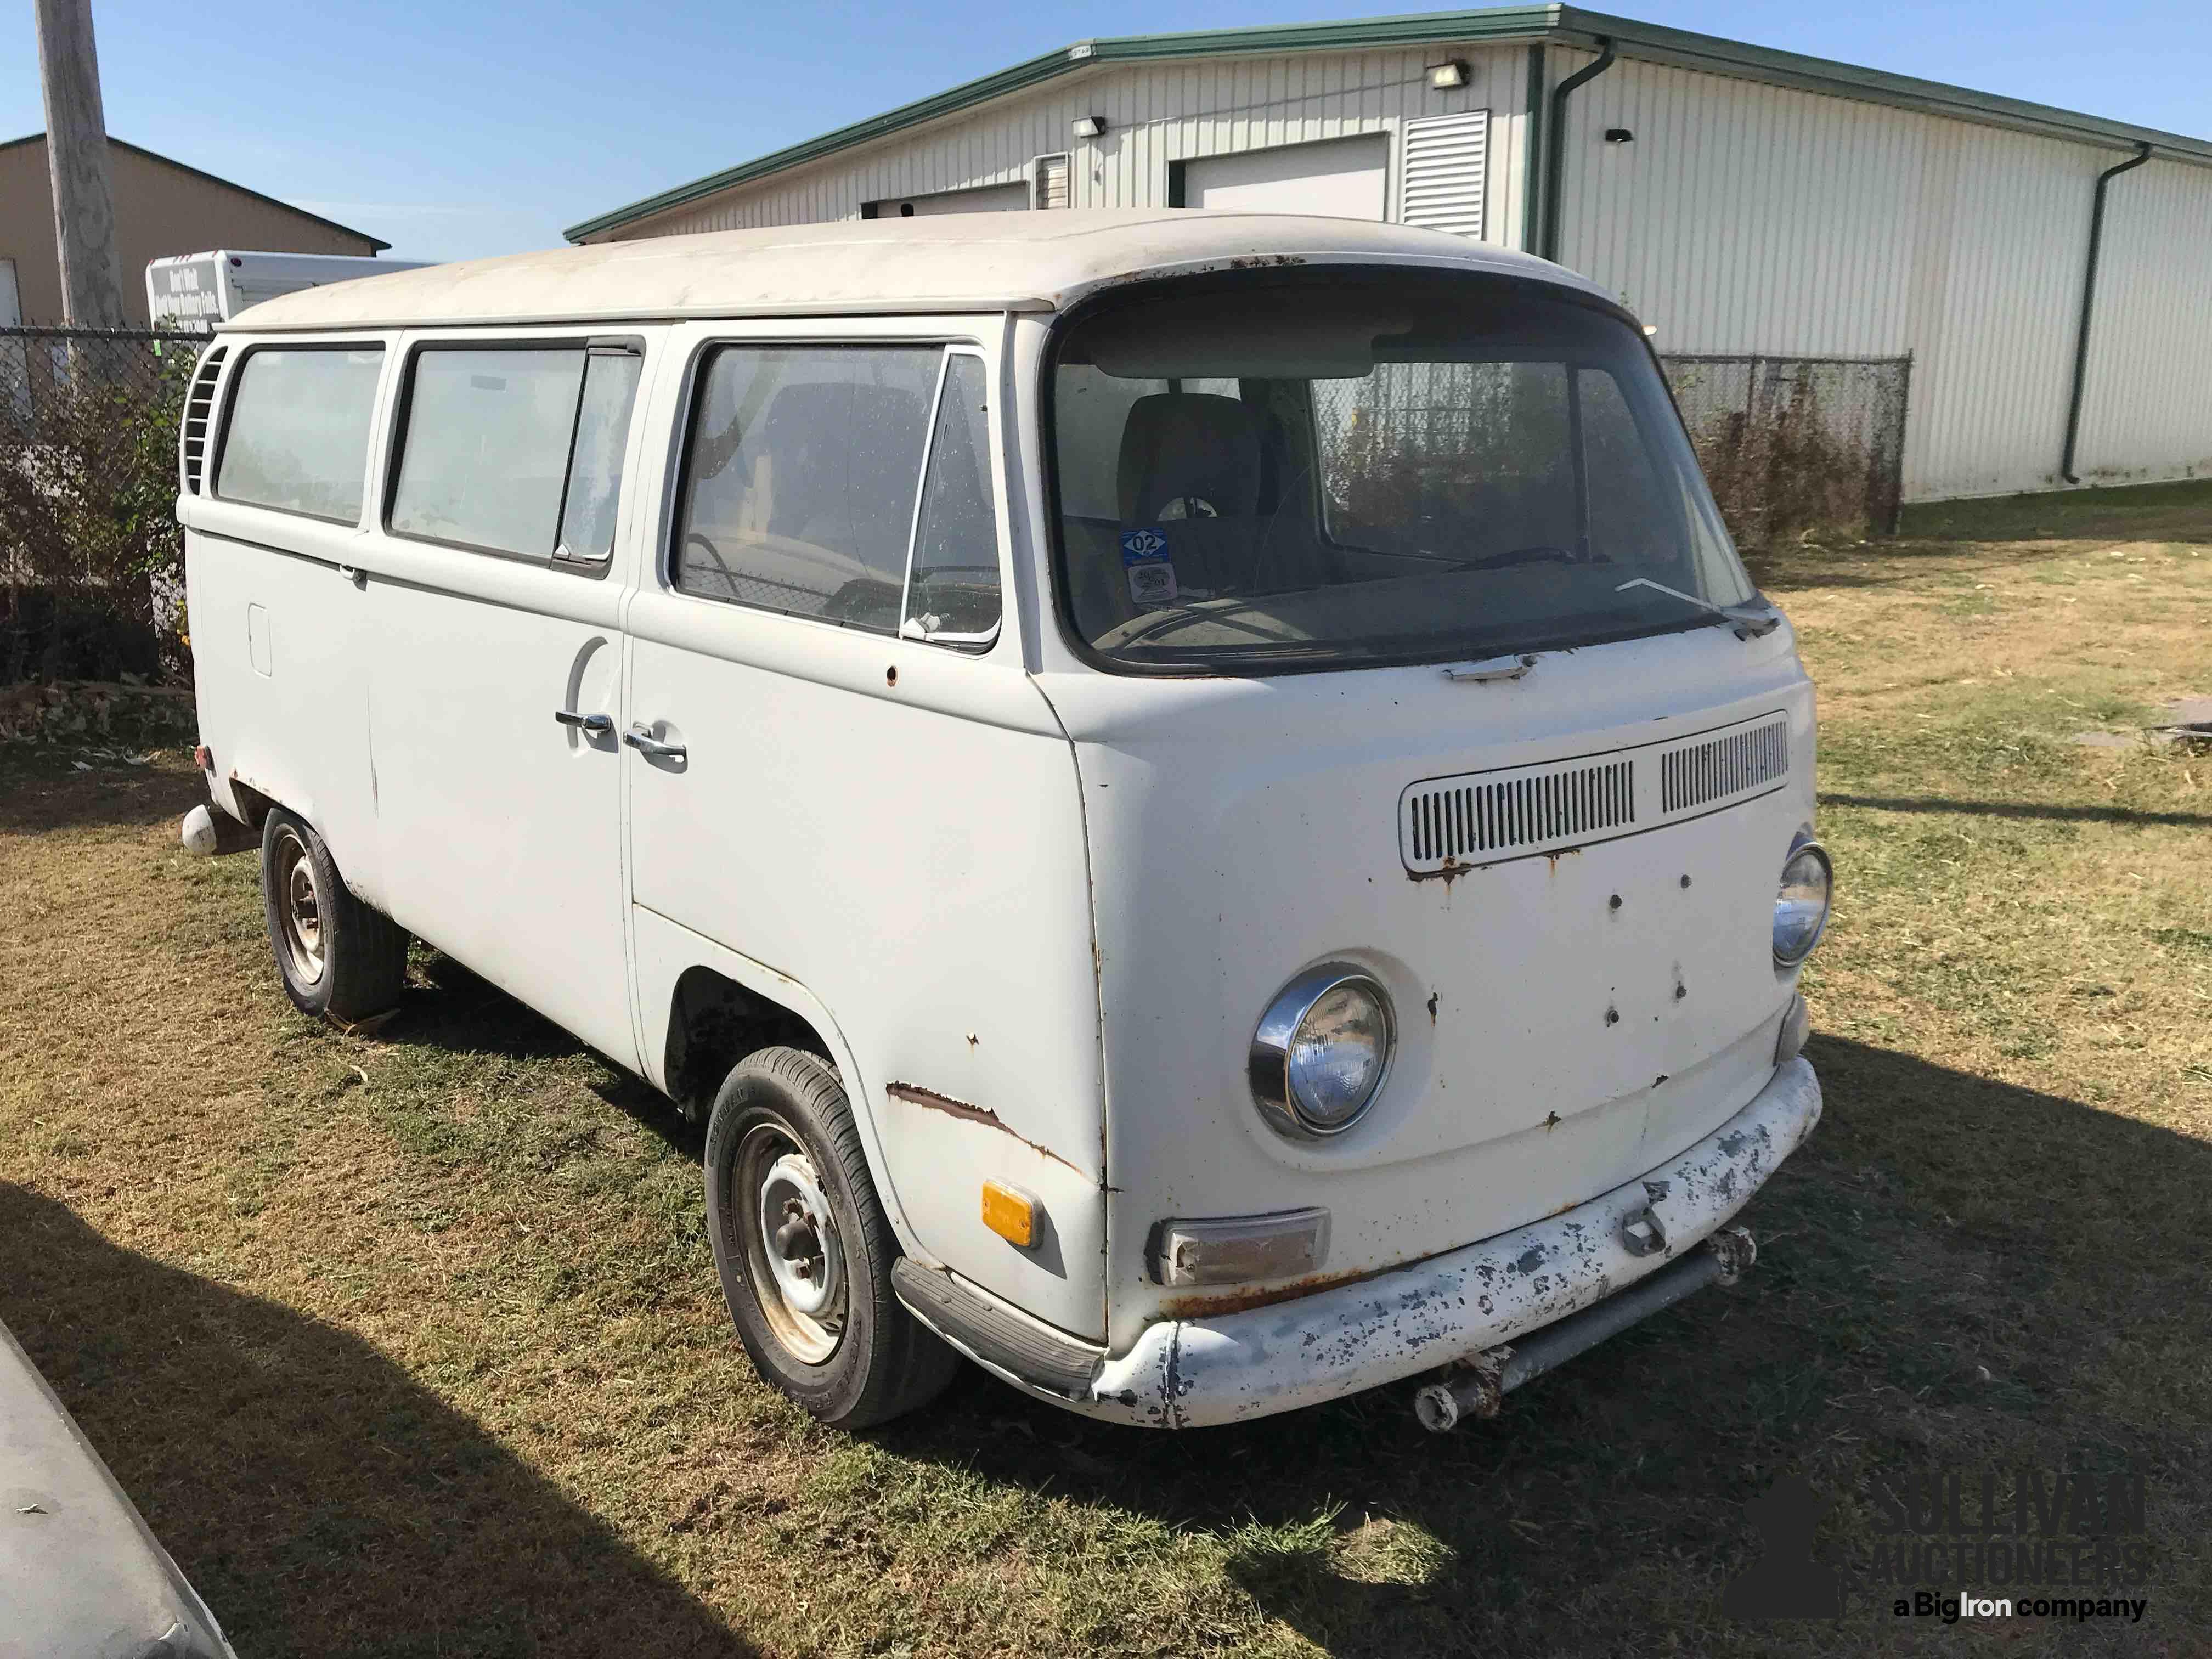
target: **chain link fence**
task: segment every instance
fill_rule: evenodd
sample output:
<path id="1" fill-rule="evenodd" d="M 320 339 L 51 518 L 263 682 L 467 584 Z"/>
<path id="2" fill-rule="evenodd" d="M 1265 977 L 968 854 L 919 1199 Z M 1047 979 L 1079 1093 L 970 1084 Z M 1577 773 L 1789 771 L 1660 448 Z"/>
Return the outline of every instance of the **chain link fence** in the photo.
<path id="1" fill-rule="evenodd" d="M 1719 508 L 1740 547 L 1759 550 L 1808 532 L 1893 534 L 1902 506 L 1902 473 L 1911 359 L 1675 355 L 1661 360 Z"/>
<path id="2" fill-rule="evenodd" d="M 191 370 L 204 337 L 143 331 L 17 327 L 0 330 L 0 681 L 182 678 L 189 672 L 182 638 L 181 537 L 174 518 L 177 433 Z"/>
<path id="3" fill-rule="evenodd" d="M 1701 465 L 1736 544 L 1754 551 L 1807 533 L 1893 534 L 1899 514 L 1910 359 L 1677 355 L 1661 359 Z M 1338 495 L 1396 491 L 1401 510 L 1425 489 L 1446 488 L 1489 514 L 1512 513 L 1517 493 L 1562 488 L 1573 430 L 1558 370 L 1533 365 L 1436 363 L 1395 366 L 1360 380 L 1314 382 L 1325 471 Z M 1606 448 L 1623 437 L 1619 420 L 1594 407 L 1583 422 L 1584 441 L 1601 466 Z"/>

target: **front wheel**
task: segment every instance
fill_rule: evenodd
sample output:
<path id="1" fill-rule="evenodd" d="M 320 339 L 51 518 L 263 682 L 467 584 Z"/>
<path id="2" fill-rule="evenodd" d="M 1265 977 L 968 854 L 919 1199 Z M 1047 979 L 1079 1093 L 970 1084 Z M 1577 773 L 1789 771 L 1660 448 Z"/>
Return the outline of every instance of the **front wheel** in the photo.
<path id="1" fill-rule="evenodd" d="M 271 946 L 287 996 L 302 1012 L 350 1022 L 381 1012 L 397 1002 L 404 988 L 408 935 L 403 928 L 348 890 L 321 836 L 302 818 L 278 807 L 268 812 L 262 838 L 262 873 L 265 919 Z"/>
<path id="2" fill-rule="evenodd" d="M 944 1390 L 957 1367 L 956 1354 L 916 1321 L 893 1294 L 890 1270 L 900 1252 L 873 1188 L 842 1086 L 834 1069 L 817 1056 L 787 1048 L 769 1048 L 748 1057 L 730 1073 L 713 1105 L 704 1157 L 709 1235 L 725 1298 L 744 1344 L 761 1375 L 823 1422 L 849 1430 L 868 1427 L 925 1405 Z"/>

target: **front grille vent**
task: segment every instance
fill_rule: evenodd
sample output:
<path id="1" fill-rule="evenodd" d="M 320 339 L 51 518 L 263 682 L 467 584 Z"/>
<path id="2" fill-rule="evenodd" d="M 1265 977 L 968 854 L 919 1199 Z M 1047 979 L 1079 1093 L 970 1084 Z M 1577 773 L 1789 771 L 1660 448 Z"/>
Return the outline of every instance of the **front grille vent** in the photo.
<path id="1" fill-rule="evenodd" d="M 1579 839 L 1635 823 L 1634 761 L 1626 759 L 1418 791 L 1407 797 L 1407 836 L 1412 860 L 1416 866 L 1471 860 L 1477 855 Z"/>
<path id="2" fill-rule="evenodd" d="M 1741 729 L 1662 755 L 1660 774 L 1662 812 L 1670 814 L 1737 794 L 1786 776 L 1789 766 L 1786 721 L 1778 720 L 1760 726 Z"/>
<path id="3" fill-rule="evenodd" d="M 1728 726 L 1601 753 L 1419 780 L 1405 787 L 1398 799 L 1397 828 L 1401 860 L 1416 878 L 1562 852 L 1670 826 L 1711 812 L 1729 811 L 1787 786 L 1791 763 L 1788 716 L 1771 709 Z"/>
<path id="4" fill-rule="evenodd" d="M 202 492 L 205 452 L 213 416 L 216 381 L 228 348 L 219 344 L 210 350 L 199 363 L 189 388 L 182 428 L 182 468 L 186 490 L 195 495 Z"/>

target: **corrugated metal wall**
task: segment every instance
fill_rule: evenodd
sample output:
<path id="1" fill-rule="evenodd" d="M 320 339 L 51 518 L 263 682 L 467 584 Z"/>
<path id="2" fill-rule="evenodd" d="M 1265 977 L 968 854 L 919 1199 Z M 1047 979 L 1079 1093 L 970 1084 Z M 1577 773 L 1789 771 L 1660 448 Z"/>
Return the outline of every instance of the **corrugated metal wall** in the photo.
<path id="1" fill-rule="evenodd" d="M 623 237 L 854 218 L 866 202 L 1025 179 L 1036 155 L 1072 151 L 1074 207 L 1165 206 L 1170 161 L 1396 129 L 1404 119 L 1486 108 L 1492 112 L 1485 209 L 1487 240 L 1518 246 L 1522 219 L 1527 48 L 1437 48 L 1426 51 L 1326 54 L 1109 68 L 1062 80 L 939 127 L 911 132 L 623 228 Z M 1428 88 L 1426 67 L 1449 55 L 1470 62 L 1470 85 L 1443 93 Z M 1099 140 L 1072 139 L 1071 122 L 1086 113 L 1105 115 L 1109 128 Z"/>
<path id="2" fill-rule="evenodd" d="M 2077 474 L 2087 483 L 2212 475 L 2212 169 L 2155 161 L 2112 182 L 2077 458 Z"/>
<path id="3" fill-rule="evenodd" d="M 1570 100 L 1561 259 L 1615 291 L 1656 328 L 1662 351 L 1914 356 L 1904 483 L 1908 501 L 2031 489 L 2057 485 L 2094 176 L 2128 153 L 1625 58 Z M 2171 478 L 2212 469 L 2212 169 L 2155 161 L 2112 185 L 2080 458 L 2082 477 Z M 1555 82 L 1595 55 L 1556 48 L 1549 55 Z M 1632 143 L 1607 143 L 1607 129 L 1630 130 Z"/>
<path id="4" fill-rule="evenodd" d="M 1561 242 L 1562 260 L 1612 289 L 1656 328 L 1662 352 L 1830 356 L 1913 355 L 1904 493 L 1913 501 L 2057 485 L 2094 177 L 2126 153 L 1626 58 L 1575 94 L 1569 106 Z M 1393 138 L 1390 217 L 1398 217 L 1397 137 L 1407 119 L 1490 110 L 1484 203 L 1486 240 L 1522 245 L 1530 132 L 1527 48 L 1439 46 L 1419 50 L 1107 67 L 623 228 L 627 237 L 855 217 L 868 201 L 1028 179 L 1035 156 L 1068 151 L 1073 206 L 1164 206 L 1175 161 L 1374 132 Z M 2113 185 L 2079 459 L 2083 478 L 2154 479 L 2212 470 L 2212 169 L 2156 161 Z M 1470 62 L 1469 86 L 1431 92 L 1425 68 L 1449 56 Z M 1554 84 L 1595 54 L 1551 47 L 1546 67 Z M 1108 118 L 1103 139 L 1073 139 L 1069 124 L 1085 113 Z M 1632 143 L 1607 143 L 1609 128 L 1629 129 Z"/>

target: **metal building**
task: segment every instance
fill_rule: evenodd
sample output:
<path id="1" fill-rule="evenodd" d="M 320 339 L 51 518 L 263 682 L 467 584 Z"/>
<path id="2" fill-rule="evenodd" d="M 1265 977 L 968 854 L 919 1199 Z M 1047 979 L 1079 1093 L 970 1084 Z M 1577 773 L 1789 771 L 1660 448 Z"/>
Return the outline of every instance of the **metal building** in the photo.
<path id="1" fill-rule="evenodd" d="M 1655 329 L 1680 390 L 1684 362 L 1713 357 L 1711 381 L 1755 405 L 1786 364 L 1808 396 L 1817 360 L 1910 359 L 1901 490 L 1913 501 L 2212 474 L 2212 143 L 2014 100 L 1553 5 L 1086 41 L 586 221 L 566 233 L 576 242 L 907 213 L 1125 206 L 1233 206 L 1401 220 L 1548 255 L 1613 289 Z"/>

